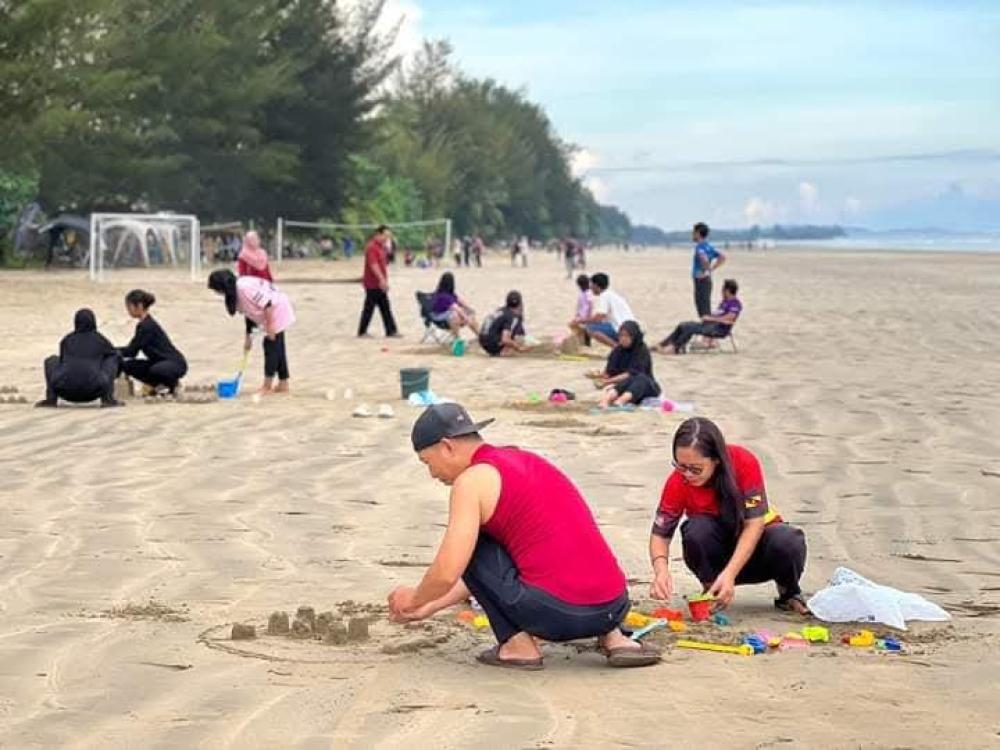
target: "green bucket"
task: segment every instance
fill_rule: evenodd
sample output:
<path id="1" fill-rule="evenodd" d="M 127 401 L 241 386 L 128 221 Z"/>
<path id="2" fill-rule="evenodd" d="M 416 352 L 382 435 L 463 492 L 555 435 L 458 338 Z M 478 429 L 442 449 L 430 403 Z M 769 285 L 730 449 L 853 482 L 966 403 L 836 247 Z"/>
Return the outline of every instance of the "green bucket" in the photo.
<path id="1" fill-rule="evenodd" d="M 412 394 L 429 390 L 430 371 L 426 368 L 405 368 L 400 370 L 400 381 L 402 397 L 405 401 Z"/>

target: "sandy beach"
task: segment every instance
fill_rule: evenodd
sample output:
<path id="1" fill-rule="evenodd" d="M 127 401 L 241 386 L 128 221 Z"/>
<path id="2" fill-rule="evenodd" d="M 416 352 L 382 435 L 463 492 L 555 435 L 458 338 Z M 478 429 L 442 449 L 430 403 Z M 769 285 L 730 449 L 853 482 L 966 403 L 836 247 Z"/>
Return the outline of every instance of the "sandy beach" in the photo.
<path id="1" fill-rule="evenodd" d="M 589 644 L 546 646 L 547 670 L 525 675 L 477 666 L 472 655 L 491 641 L 445 612 L 429 624 L 406 629 L 386 622 L 381 607 L 393 586 L 415 583 L 435 549 L 447 515 L 447 489 L 432 481 L 409 447 L 409 430 L 417 412 L 399 399 L 399 368 L 429 366 L 433 391 L 464 403 L 475 417 L 497 417 L 487 439 L 539 451 L 579 484 L 629 578 L 638 607 L 647 607 L 649 523 L 670 465 L 670 437 L 685 415 L 649 412 L 592 416 L 586 408 L 517 407 L 532 394 L 565 387 L 596 403 L 583 363 L 552 358 L 489 359 L 475 346 L 461 359 L 419 342 L 422 331 L 413 295 L 437 282 L 434 270 L 392 269 L 390 296 L 405 339 L 354 338 L 361 298 L 359 262 L 286 261 L 275 269 L 278 284 L 292 297 L 299 320 L 287 337 L 294 393 L 260 401 L 148 404 L 135 400 L 123 409 L 70 408 L 51 411 L 0 403 L 3 482 L 0 506 L 0 747 L 269 748 L 385 747 L 576 748 L 580 747 L 995 748 L 1000 741 L 1000 398 L 1000 340 L 992 311 L 1000 294 L 1000 254 L 868 253 L 784 250 L 734 254 L 720 276 L 738 278 L 746 311 L 735 332 L 739 351 L 655 358 L 656 375 L 667 397 L 690 402 L 763 459 L 771 501 L 809 538 L 805 591 L 821 589 L 837 565 L 930 598 L 953 613 L 951 624 L 915 624 L 901 636 L 910 653 L 893 657 L 836 645 L 750 658 L 673 650 L 666 635 L 663 665 L 642 671 L 610 671 Z M 180 274 L 134 271 L 110 272 L 105 284 L 90 284 L 83 272 L 0 272 L 0 313 L 6 322 L 4 384 L 34 401 L 43 395 L 42 359 L 55 351 L 78 306 L 94 308 L 102 332 L 120 346 L 132 333 L 121 298 L 140 285 L 159 297 L 152 311 L 190 361 L 189 386 L 231 375 L 241 354 L 242 320 L 226 317 L 219 297 Z M 689 249 L 591 253 L 589 271 L 606 270 L 654 339 L 693 315 Z M 509 288 L 524 293 L 528 333 L 544 338 L 562 330 L 574 310 L 575 288 L 554 256 L 534 253 L 529 270 L 512 269 L 503 255 L 457 274 L 459 292 L 482 314 L 500 305 Z M 229 641 L 231 623 L 265 625 L 272 610 L 294 611 L 303 603 L 322 610 L 373 612 L 372 640 L 351 648 L 262 636 L 253 641 Z M 764 627 L 782 633 L 799 623 L 771 608 L 771 586 L 740 587 L 722 638 Z M 361 402 L 393 404 L 395 419 L 352 419 Z M 697 590 L 674 542 L 672 567 L 681 593 Z M 262 367 L 260 350 L 253 352 L 247 382 L 256 387 Z"/>

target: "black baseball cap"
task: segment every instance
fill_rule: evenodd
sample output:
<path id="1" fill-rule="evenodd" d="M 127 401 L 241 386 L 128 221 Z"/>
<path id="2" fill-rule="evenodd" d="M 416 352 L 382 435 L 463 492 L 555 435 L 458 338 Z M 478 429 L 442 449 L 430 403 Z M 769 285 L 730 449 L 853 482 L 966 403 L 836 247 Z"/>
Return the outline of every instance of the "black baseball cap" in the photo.
<path id="1" fill-rule="evenodd" d="M 473 421 L 466 410 L 460 404 L 448 403 L 428 407 L 415 422 L 411 434 L 411 440 L 415 452 L 419 452 L 439 442 L 445 438 L 453 438 L 476 433 L 493 422 L 492 418 L 477 423 Z"/>
<path id="2" fill-rule="evenodd" d="M 521 293 L 515 290 L 508 293 L 506 299 L 506 307 L 511 308 L 516 308 L 521 307 L 523 302 Z"/>

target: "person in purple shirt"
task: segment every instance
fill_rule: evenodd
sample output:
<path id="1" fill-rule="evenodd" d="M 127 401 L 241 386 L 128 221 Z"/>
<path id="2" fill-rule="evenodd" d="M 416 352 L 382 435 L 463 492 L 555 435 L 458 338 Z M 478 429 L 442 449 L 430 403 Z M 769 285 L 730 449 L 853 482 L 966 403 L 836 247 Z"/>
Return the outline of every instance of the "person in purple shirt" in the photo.
<path id="1" fill-rule="evenodd" d="M 446 272 L 441 275 L 437 288 L 431 297 L 431 319 L 439 323 L 446 323 L 449 327 L 453 334 L 457 335 L 463 326 L 467 326 L 478 335 L 479 331 L 479 326 L 475 318 L 475 311 L 458 296 L 455 290 L 455 282 L 454 275 L 450 272 Z"/>
<path id="2" fill-rule="evenodd" d="M 683 354 L 691 338 L 696 335 L 700 335 L 716 338 L 726 337 L 741 313 L 743 306 L 737 296 L 739 288 L 736 280 L 726 279 L 723 285 L 723 299 L 713 314 L 704 316 L 700 321 L 689 321 L 678 324 L 668 337 L 661 341 L 655 350 L 669 354 Z"/>

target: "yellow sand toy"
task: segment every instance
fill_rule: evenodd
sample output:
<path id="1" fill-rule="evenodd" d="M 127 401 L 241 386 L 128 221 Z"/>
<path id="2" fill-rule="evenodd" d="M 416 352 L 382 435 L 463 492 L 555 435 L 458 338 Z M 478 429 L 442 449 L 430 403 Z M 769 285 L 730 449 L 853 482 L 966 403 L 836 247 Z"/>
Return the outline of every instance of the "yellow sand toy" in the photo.
<path id="1" fill-rule="evenodd" d="M 722 653 L 751 656 L 755 653 L 753 647 L 747 644 L 736 646 L 721 644 L 688 640 L 678 640 L 675 645 L 680 648 L 708 651 Z"/>

